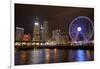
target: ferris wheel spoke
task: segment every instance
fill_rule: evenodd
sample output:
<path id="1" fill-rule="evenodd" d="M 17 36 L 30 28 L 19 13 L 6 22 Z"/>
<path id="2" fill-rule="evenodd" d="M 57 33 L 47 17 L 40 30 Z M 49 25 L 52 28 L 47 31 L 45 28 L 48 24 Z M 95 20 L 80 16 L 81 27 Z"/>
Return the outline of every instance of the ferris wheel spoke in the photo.
<path id="1" fill-rule="evenodd" d="M 86 34 L 85 34 L 81 32 L 80 32 L 86 42 L 87 38 L 86 40 L 87 37 Z"/>
<path id="2" fill-rule="evenodd" d="M 69 27 L 69 34 L 72 40 L 77 40 L 75 41 L 80 40 L 82 39 L 83 40 L 88 40 L 92 37 L 93 33 L 93 22 L 88 18 L 90 17 L 83 16 L 79 16 L 75 18 L 71 23 Z M 79 36 L 79 34 L 80 34 L 80 35 Z M 80 38 L 80 39 L 79 40 L 79 38 Z"/>
<path id="3" fill-rule="evenodd" d="M 77 40 L 79 33 L 79 31 L 76 35 L 75 40 Z"/>

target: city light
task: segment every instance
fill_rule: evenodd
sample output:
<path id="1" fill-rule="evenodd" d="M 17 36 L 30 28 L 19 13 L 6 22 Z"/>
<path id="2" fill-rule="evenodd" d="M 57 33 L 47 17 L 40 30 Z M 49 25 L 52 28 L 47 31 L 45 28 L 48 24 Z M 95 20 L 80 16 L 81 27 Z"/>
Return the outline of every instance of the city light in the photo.
<path id="1" fill-rule="evenodd" d="M 81 27 L 78 27 L 77 30 L 78 31 L 80 32 L 82 29 Z"/>
<path id="2" fill-rule="evenodd" d="M 39 23 L 37 22 L 33 23 L 36 25 L 34 26 L 39 26 Z"/>
<path id="3" fill-rule="evenodd" d="M 41 25 L 41 29 L 45 29 L 42 27 Z"/>
<path id="4" fill-rule="evenodd" d="M 74 7 L 52 6 L 48 6 L 36 5 L 30 4 L 32 5 L 18 4 L 14 4 L 15 10 L 14 27 L 14 39 L 13 44 L 15 45 L 11 45 L 15 48 L 13 49 L 14 51 L 14 65 L 22 65 L 39 64 L 60 63 L 67 62 L 71 62 L 90 61 L 94 61 L 94 8 L 75 7 L 73 6 Z M 5 30 L 4 32 L 6 32 Z M 83 12 L 80 12 L 81 11 Z"/>

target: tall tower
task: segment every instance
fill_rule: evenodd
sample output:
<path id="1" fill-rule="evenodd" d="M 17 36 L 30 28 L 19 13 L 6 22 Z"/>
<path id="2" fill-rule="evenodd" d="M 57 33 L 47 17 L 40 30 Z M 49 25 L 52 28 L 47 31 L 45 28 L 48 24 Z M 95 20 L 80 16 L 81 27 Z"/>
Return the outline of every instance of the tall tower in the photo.
<path id="1" fill-rule="evenodd" d="M 33 31 L 33 39 L 31 40 L 36 41 L 40 41 L 40 26 L 38 17 L 35 18 L 35 19 Z"/>
<path id="2" fill-rule="evenodd" d="M 45 42 L 44 35 L 44 28 L 42 24 L 40 28 L 41 30 L 41 42 Z"/>
<path id="3" fill-rule="evenodd" d="M 49 39 L 48 34 L 48 21 L 44 21 L 43 24 L 42 26 L 41 24 L 41 41 L 44 42 L 48 41 L 48 37 Z"/>
<path id="4" fill-rule="evenodd" d="M 44 29 L 44 40 L 47 41 L 48 41 L 49 38 L 48 34 L 49 36 L 48 29 L 48 21 L 44 21 L 43 25 Z"/>

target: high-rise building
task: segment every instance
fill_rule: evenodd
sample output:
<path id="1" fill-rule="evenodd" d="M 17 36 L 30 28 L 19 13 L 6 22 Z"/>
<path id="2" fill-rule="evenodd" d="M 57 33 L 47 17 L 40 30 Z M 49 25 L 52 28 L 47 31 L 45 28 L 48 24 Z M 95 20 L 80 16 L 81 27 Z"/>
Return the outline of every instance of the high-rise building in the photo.
<path id="1" fill-rule="evenodd" d="M 24 28 L 22 28 L 16 27 L 15 34 L 15 41 L 22 41 L 22 40 L 24 33 Z"/>
<path id="2" fill-rule="evenodd" d="M 33 39 L 31 40 L 36 41 L 40 41 L 40 26 L 39 19 L 36 17 L 35 19 L 33 31 Z"/>
<path id="3" fill-rule="evenodd" d="M 44 26 L 44 31 L 45 41 L 48 41 L 49 37 L 48 28 L 48 21 L 44 21 L 43 28 Z"/>
<path id="4" fill-rule="evenodd" d="M 48 33 L 48 21 L 44 21 L 43 24 L 43 26 L 41 26 L 41 40 L 45 42 L 48 41 L 49 38 Z"/>
<path id="5" fill-rule="evenodd" d="M 41 24 L 40 30 L 41 30 L 40 34 L 41 33 L 40 37 L 41 35 L 41 42 L 45 42 L 44 30 L 44 28 Z"/>
<path id="6" fill-rule="evenodd" d="M 61 41 L 61 30 L 59 29 L 55 29 L 57 30 L 53 30 L 52 33 L 52 37 L 55 42 L 56 40 L 56 44 L 57 42 L 59 44 Z"/>

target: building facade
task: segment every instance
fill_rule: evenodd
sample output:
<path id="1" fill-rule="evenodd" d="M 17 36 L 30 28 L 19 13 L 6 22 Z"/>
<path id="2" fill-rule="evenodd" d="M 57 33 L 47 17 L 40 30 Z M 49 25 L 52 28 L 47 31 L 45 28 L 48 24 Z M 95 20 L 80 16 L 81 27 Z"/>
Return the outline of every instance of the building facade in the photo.
<path id="1" fill-rule="evenodd" d="M 22 40 L 24 33 L 24 28 L 22 28 L 16 27 L 15 34 L 15 41 L 22 41 Z"/>
<path id="2" fill-rule="evenodd" d="M 33 37 L 32 41 L 40 41 L 40 26 L 39 19 L 36 17 L 35 19 L 33 31 Z"/>
<path id="3" fill-rule="evenodd" d="M 53 30 L 52 33 L 52 39 L 57 43 L 55 44 L 60 44 L 61 40 L 61 30 L 59 29 L 55 29 L 57 30 Z"/>
<path id="4" fill-rule="evenodd" d="M 49 35 L 48 30 L 48 21 L 44 21 L 43 24 L 42 26 L 41 24 L 41 41 L 46 42 L 47 42 L 49 38 L 48 33 Z"/>
<path id="5" fill-rule="evenodd" d="M 23 37 L 23 41 L 31 41 L 31 35 L 29 34 L 24 34 Z"/>

